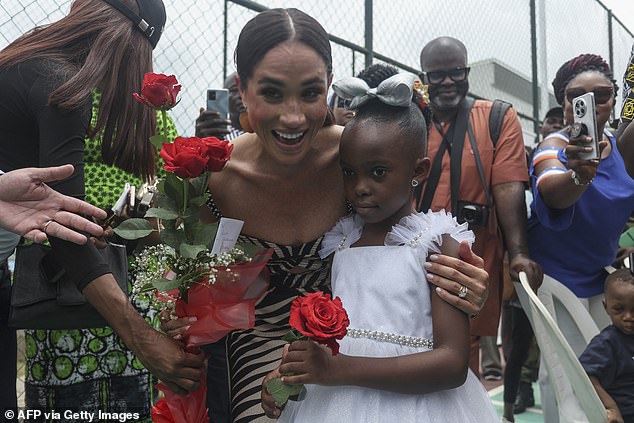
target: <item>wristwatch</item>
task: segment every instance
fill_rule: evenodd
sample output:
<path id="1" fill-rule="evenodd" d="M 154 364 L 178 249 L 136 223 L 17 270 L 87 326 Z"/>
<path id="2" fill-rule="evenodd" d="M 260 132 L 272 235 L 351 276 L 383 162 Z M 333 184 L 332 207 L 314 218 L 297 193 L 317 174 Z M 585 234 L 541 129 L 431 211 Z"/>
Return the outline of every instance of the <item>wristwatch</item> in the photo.
<path id="1" fill-rule="evenodd" d="M 594 178 L 592 178 L 588 181 L 583 183 L 574 170 L 572 170 L 570 174 L 570 176 L 572 180 L 576 186 L 585 186 L 589 185 L 593 182 Z"/>

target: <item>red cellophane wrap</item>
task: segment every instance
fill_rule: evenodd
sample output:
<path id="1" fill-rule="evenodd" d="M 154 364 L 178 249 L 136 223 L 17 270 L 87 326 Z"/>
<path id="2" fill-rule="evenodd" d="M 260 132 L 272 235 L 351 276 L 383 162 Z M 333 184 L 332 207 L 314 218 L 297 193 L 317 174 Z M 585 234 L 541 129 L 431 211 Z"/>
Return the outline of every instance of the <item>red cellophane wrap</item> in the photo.
<path id="1" fill-rule="evenodd" d="M 205 283 L 196 284 L 188 290 L 188 302 L 177 300 L 175 310 L 178 317 L 194 317 L 198 318 L 183 335 L 186 351 L 197 352 L 199 346 L 216 342 L 233 330 L 252 328 L 255 322 L 255 304 L 265 293 L 268 288 L 268 272 L 264 266 L 271 257 L 272 250 L 264 250 L 257 253 L 249 263 L 217 268 L 215 283 L 210 285 Z M 206 401 L 206 383 L 203 375 L 199 389 L 184 396 L 176 395 L 165 385 L 159 383 L 158 387 L 165 395 L 152 410 L 152 420 L 156 423 L 208 423 Z M 173 290 L 160 295 L 164 298 L 166 294 L 174 298 L 178 295 L 178 290 Z"/>

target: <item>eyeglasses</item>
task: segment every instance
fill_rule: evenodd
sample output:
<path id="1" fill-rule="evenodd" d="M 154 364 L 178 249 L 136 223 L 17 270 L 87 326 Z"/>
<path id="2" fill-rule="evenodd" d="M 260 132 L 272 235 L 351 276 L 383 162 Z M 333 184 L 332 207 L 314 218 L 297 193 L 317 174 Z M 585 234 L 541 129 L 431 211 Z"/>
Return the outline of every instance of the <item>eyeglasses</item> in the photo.
<path id="1" fill-rule="evenodd" d="M 566 97 L 571 104 L 573 99 L 589 92 L 593 92 L 594 96 L 595 104 L 604 104 L 609 102 L 613 97 L 614 91 L 613 87 L 598 87 L 594 89 L 589 91 L 580 88 L 576 89 L 571 89 L 566 92 Z"/>
<path id="2" fill-rule="evenodd" d="M 340 108 L 344 108 L 348 109 L 350 107 L 351 101 L 352 100 L 347 100 L 343 98 L 339 97 L 337 99 L 337 107 Z"/>
<path id="3" fill-rule="evenodd" d="M 466 79 L 470 71 L 470 67 L 459 67 L 452 69 L 447 69 L 435 71 L 432 71 L 424 73 L 427 77 L 428 82 L 431 84 L 439 84 L 443 82 L 447 76 L 454 82 L 458 82 L 462 81 Z"/>

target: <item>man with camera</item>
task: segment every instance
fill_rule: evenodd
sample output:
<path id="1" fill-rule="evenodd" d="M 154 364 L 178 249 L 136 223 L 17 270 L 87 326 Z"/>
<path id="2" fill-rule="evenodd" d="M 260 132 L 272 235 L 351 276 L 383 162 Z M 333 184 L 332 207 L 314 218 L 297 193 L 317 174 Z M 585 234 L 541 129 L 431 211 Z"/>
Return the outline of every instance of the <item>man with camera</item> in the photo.
<path id="1" fill-rule="evenodd" d="M 519 271 L 526 272 L 533 288 L 538 287 L 542 279 L 542 268 L 529 258 L 526 237 L 526 209 L 524 197 L 524 185 L 528 177 L 521 125 L 513 108 L 506 103 L 468 99 L 467 95 L 469 87 L 468 80 L 467 51 L 463 43 L 451 37 L 440 37 L 429 42 L 422 50 L 420 59 L 425 81 L 429 87 L 430 105 L 433 116 L 428 139 L 429 148 L 428 155 L 432 163 L 429 178 L 417 194 L 417 210 L 422 211 L 444 209 L 451 212 L 462 222 L 467 222 L 476 235 L 473 251 L 485 260 L 485 268 L 490 276 L 489 297 L 479 315 L 472 320 L 471 331 L 472 336 L 470 368 L 479 375 L 479 337 L 496 335 L 500 316 L 502 292 L 503 251 L 508 251 L 511 277 L 517 281 Z"/>

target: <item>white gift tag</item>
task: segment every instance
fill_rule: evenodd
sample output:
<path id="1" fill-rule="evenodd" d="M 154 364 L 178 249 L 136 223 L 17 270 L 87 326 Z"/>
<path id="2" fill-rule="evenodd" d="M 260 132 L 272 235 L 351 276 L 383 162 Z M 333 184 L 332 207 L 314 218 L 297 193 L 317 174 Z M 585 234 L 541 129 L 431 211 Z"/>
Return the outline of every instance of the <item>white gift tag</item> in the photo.
<path id="1" fill-rule="evenodd" d="M 213 254 L 218 254 L 229 251 L 234 247 L 236 243 L 244 222 L 240 220 L 222 217 L 219 223 L 217 232 L 211 252 Z"/>

